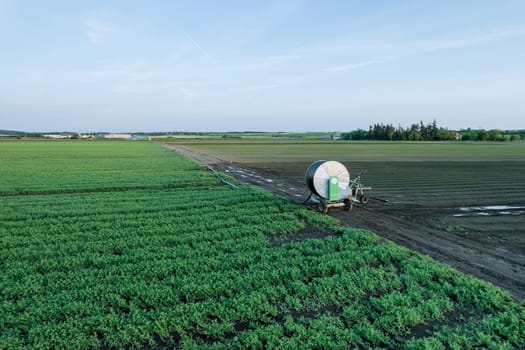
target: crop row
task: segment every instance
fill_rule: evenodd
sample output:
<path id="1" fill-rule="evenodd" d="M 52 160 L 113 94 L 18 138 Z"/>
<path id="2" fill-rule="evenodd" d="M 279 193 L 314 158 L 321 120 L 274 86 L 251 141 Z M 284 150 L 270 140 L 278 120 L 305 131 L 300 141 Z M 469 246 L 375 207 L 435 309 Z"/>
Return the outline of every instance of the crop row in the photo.
<path id="1" fill-rule="evenodd" d="M 156 188 L 178 188 L 216 184 L 216 177 L 210 172 L 204 172 L 199 165 L 181 157 L 170 157 L 170 151 L 149 143 L 99 142 L 71 142 L 63 143 L 41 141 L 33 142 L 0 143 L 0 179 L 0 195 L 68 193 Z"/>
<path id="2" fill-rule="evenodd" d="M 198 215 L 203 212 L 222 210 L 229 210 L 230 206 L 239 203 L 260 203 L 261 207 L 275 202 L 268 202 L 269 195 L 265 192 L 242 189 L 235 191 L 228 187 L 219 188 L 204 188 L 188 190 L 140 191 L 134 191 L 122 193 L 98 193 L 67 195 L 54 195 L 51 201 L 49 196 L 45 196 L 6 198 L 0 198 L 0 203 L 3 207 L 0 219 L 12 222 L 48 219 L 87 216 L 130 214 L 165 211 L 170 211 L 176 215 Z"/>

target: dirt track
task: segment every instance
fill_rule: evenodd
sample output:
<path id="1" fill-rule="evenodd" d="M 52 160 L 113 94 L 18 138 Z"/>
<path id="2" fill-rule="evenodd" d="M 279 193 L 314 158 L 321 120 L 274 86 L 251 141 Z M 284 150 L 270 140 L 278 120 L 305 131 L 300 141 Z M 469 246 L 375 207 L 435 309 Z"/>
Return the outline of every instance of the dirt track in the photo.
<path id="1" fill-rule="evenodd" d="M 355 206 L 351 213 L 340 210 L 331 210 L 329 214 L 337 218 L 351 227 L 365 228 L 402 245 L 428 255 L 441 262 L 453 266 L 462 271 L 491 282 L 509 291 L 519 300 L 525 299 L 525 253 L 523 249 L 523 234 L 522 219 L 518 220 L 514 232 L 521 233 L 509 241 L 499 240 L 495 242 L 479 235 L 468 235 L 461 232 L 451 232 L 443 226 L 432 224 L 440 221 L 443 217 L 450 218 L 457 208 L 438 206 L 419 205 L 406 201 L 393 202 L 387 199 L 375 197 L 372 191 L 369 203 L 365 207 Z M 231 176 L 242 182 L 257 185 L 293 202 L 302 203 L 309 193 L 304 184 L 303 174 L 305 167 L 290 167 L 290 171 L 276 171 L 271 167 L 230 162 L 177 145 L 163 143 L 163 146 L 195 160 L 208 165 Z"/>

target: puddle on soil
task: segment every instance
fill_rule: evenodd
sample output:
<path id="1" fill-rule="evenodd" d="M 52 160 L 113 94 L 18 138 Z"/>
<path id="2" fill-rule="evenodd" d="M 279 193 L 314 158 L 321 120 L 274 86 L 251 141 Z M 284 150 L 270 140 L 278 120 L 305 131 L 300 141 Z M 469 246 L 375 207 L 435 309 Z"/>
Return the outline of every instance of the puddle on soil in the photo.
<path id="1" fill-rule="evenodd" d="M 464 217 L 481 216 L 490 216 L 491 214 L 484 212 L 475 212 L 477 213 L 460 214 L 453 214 L 454 217 Z"/>
<path id="2" fill-rule="evenodd" d="M 483 216 L 520 215 L 525 214 L 525 211 L 519 209 L 525 209 L 525 206 L 521 205 L 516 206 L 496 205 L 491 205 L 489 206 L 461 207 L 459 209 L 462 213 L 453 214 L 454 217 L 462 217 Z"/>
<path id="3" fill-rule="evenodd" d="M 460 207 L 459 210 L 464 211 L 476 211 L 495 210 L 508 210 L 521 209 L 525 209 L 525 206 L 513 206 L 497 205 L 494 205 L 490 206 L 486 206 L 466 207 Z"/>

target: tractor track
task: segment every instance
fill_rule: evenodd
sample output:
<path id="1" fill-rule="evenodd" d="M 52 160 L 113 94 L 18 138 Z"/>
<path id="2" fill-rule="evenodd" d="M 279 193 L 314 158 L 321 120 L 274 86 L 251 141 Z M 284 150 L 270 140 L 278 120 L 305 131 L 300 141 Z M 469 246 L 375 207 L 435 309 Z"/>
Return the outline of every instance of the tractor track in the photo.
<path id="1" fill-rule="evenodd" d="M 506 289 L 516 298 L 520 300 L 525 299 L 525 255 L 481 242 L 434 228 L 429 223 L 428 216 L 441 212 L 450 212 L 451 208 L 436 207 L 432 208 L 398 202 L 394 203 L 387 199 L 371 196 L 367 206 L 355 205 L 351 213 L 335 209 L 328 213 L 349 226 L 370 230 L 383 237 L 433 258 L 466 273 L 471 274 Z M 165 147 L 231 176 L 241 182 L 259 186 L 283 198 L 299 204 L 303 202 L 309 195 L 303 179 L 295 174 L 285 174 L 252 168 L 243 164 L 232 162 L 179 145 L 160 143 Z"/>

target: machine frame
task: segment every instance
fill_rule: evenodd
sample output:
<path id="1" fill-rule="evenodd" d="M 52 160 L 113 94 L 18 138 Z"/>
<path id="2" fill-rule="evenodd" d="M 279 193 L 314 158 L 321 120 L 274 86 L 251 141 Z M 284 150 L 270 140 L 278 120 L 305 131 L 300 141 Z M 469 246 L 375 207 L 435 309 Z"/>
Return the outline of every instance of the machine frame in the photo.
<path id="1" fill-rule="evenodd" d="M 373 189 L 369 186 L 364 186 L 361 181 L 361 177 L 365 172 L 359 172 L 357 176 L 349 181 L 349 186 L 351 190 L 351 193 L 348 197 L 337 200 L 329 200 L 321 197 L 316 194 L 311 193 L 308 199 L 310 199 L 313 195 L 314 201 L 318 203 L 318 210 L 323 213 L 327 214 L 330 208 L 342 207 L 344 210 L 349 211 L 353 208 L 353 204 L 356 203 L 364 204 L 368 203 L 368 197 L 365 193 L 365 190 L 369 190 Z"/>

